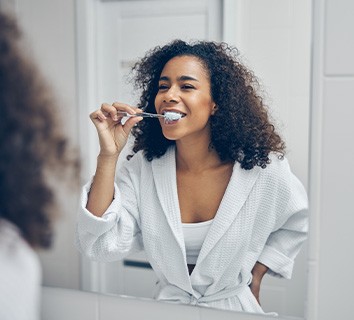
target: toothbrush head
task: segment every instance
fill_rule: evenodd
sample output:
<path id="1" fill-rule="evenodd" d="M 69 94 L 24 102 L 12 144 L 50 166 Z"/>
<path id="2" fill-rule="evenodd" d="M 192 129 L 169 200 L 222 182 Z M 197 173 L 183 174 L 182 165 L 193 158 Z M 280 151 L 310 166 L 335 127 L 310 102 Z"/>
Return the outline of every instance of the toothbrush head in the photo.
<path id="1" fill-rule="evenodd" d="M 176 121 L 181 119 L 182 118 L 182 114 L 175 112 L 169 111 L 164 114 L 164 118 L 169 121 Z"/>

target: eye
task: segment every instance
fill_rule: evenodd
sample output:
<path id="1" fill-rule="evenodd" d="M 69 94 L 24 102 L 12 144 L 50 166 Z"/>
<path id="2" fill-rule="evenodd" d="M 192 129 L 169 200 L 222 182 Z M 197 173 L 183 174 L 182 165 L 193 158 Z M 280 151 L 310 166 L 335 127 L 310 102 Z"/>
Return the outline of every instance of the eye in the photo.
<path id="1" fill-rule="evenodd" d="M 195 87 L 193 85 L 189 84 L 183 84 L 181 87 L 181 88 L 186 90 L 191 89 L 195 89 Z"/>
<path id="2" fill-rule="evenodd" d="M 168 88 L 169 87 L 165 84 L 159 84 L 158 89 L 160 91 L 167 90 Z"/>

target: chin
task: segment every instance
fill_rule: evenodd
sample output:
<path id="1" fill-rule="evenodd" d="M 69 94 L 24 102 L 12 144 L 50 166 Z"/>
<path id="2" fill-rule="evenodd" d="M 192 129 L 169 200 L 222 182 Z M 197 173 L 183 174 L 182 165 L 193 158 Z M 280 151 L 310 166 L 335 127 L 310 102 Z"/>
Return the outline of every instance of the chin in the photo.
<path id="1" fill-rule="evenodd" d="M 167 130 L 164 129 L 163 128 L 162 133 L 166 139 L 176 141 L 174 140 L 178 140 L 180 137 L 180 135 L 176 134 L 176 131 L 172 130 Z"/>
<path id="2" fill-rule="evenodd" d="M 167 134 L 163 133 L 164 137 L 168 140 L 174 141 L 178 140 L 178 136 L 177 138 L 176 136 L 171 134 Z"/>

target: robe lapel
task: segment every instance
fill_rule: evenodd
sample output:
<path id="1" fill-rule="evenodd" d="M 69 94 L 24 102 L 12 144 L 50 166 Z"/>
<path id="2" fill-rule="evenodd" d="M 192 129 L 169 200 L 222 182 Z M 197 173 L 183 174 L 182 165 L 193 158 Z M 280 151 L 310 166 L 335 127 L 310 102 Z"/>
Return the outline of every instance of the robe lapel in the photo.
<path id="1" fill-rule="evenodd" d="M 201 262 L 206 257 L 228 229 L 237 216 L 248 197 L 254 184 L 256 181 L 261 169 L 260 167 L 255 167 L 251 170 L 245 170 L 241 168 L 239 163 L 235 163 L 230 181 L 212 224 L 202 246 L 196 265 L 196 269 L 198 269 Z"/>
<path id="2" fill-rule="evenodd" d="M 152 160 L 152 170 L 158 197 L 173 235 L 183 258 L 182 262 L 188 275 L 188 270 L 186 264 L 186 256 L 181 219 L 177 189 L 176 171 L 175 152 L 175 148 L 171 148 L 160 158 Z"/>
<path id="3" fill-rule="evenodd" d="M 246 200 L 262 168 L 256 167 L 251 170 L 247 170 L 241 169 L 239 163 L 234 164 L 233 173 L 216 215 L 204 242 L 199 255 L 196 266 L 190 278 L 189 276 L 186 261 L 186 256 L 178 197 L 177 187 L 176 172 L 175 149 L 171 148 L 161 158 L 152 160 L 152 169 L 157 195 L 172 233 L 176 241 L 175 246 L 178 251 L 181 256 L 181 263 L 180 267 L 183 272 L 179 273 L 181 282 L 180 287 L 191 293 L 195 292 L 192 287 L 193 282 L 198 273 L 198 269 L 202 268 L 204 258 L 206 257 L 217 243 L 223 236 L 240 211 Z M 174 250 L 173 245 L 171 243 L 171 250 Z"/>

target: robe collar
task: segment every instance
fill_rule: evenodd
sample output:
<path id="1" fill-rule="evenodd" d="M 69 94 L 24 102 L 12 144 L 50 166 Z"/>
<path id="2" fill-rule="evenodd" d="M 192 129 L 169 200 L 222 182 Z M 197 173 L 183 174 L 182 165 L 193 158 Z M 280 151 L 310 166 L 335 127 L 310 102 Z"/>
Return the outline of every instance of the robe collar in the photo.
<path id="1" fill-rule="evenodd" d="M 243 170 L 237 161 L 234 165 L 231 178 L 211 226 L 203 244 L 193 273 L 197 272 L 197 269 L 201 268 L 203 261 L 227 230 L 237 216 L 248 197 L 257 178 L 261 169 L 260 167 L 255 167 L 251 170 Z M 152 170 L 158 197 L 169 225 L 184 259 L 184 269 L 188 275 L 185 247 L 178 196 L 176 170 L 175 147 L 170 147 L 162 157 L 152 161 Z"/>

